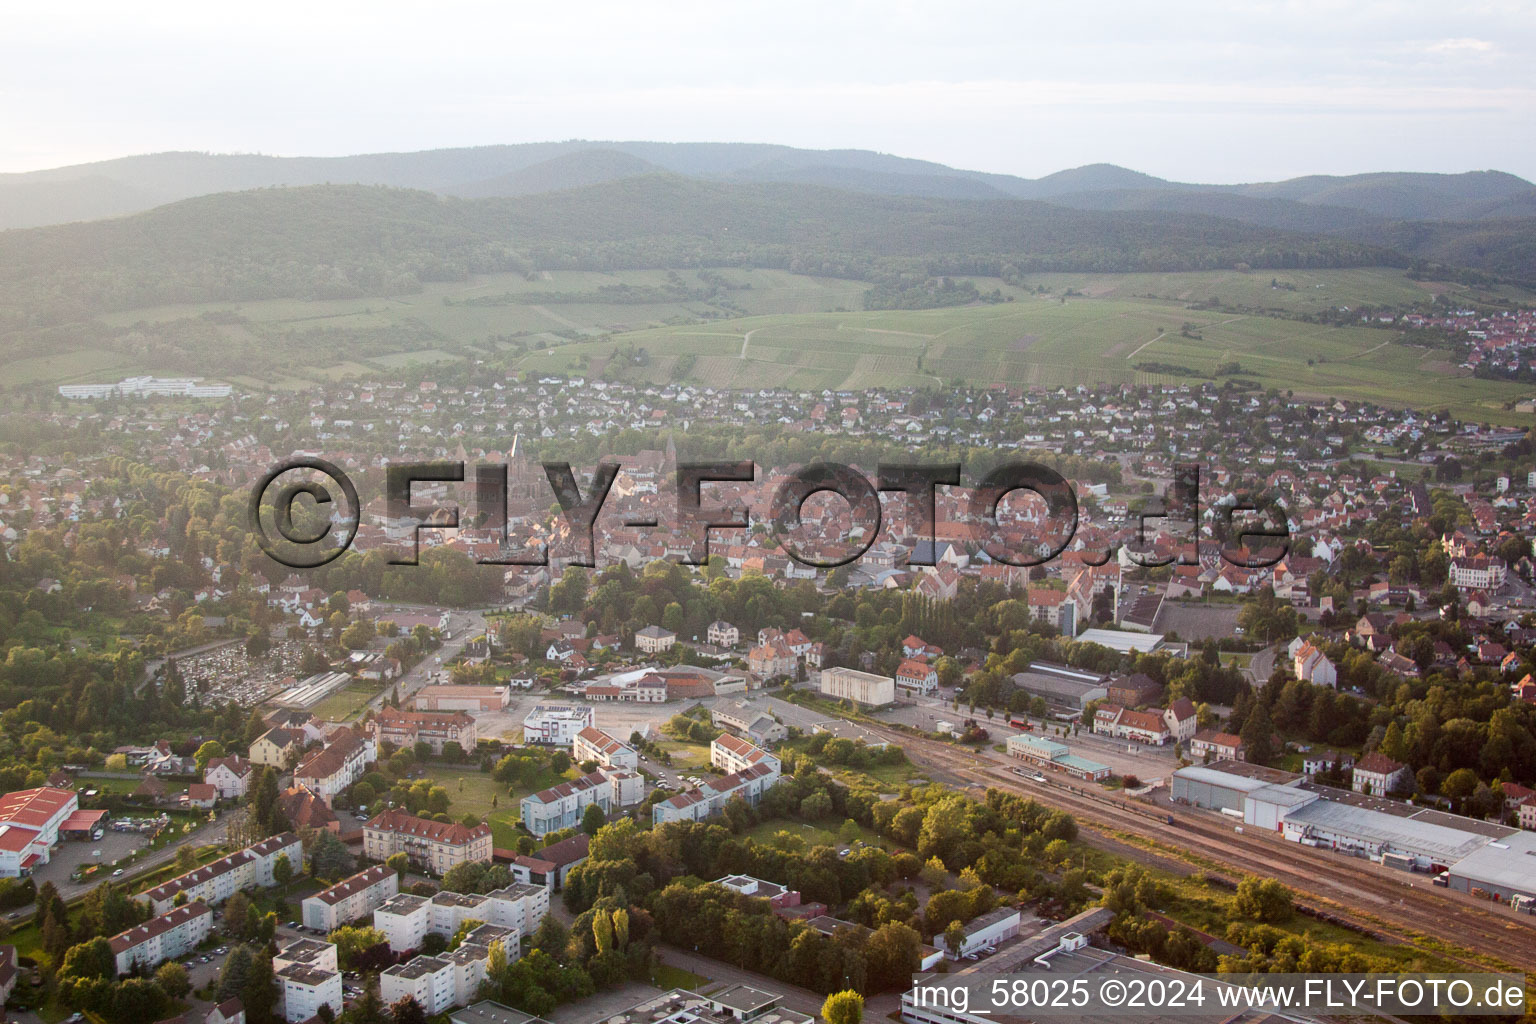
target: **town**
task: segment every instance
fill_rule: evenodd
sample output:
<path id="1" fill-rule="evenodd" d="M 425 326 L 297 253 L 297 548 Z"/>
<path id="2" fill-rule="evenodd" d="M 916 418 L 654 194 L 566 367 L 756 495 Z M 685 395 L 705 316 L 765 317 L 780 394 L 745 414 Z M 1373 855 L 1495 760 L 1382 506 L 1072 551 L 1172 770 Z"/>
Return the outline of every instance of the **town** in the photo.
<path id="1" fill-rule="evenodd" d="M 424 377 L 280 397 L 137 385 L 27 397 L 52 430 L 110 438 L 83 463 L 8 453 L 0 504 L 14 601 L 6 665 L 11 792 L 0 801 L 0 901 L 13 911 L 8 999 L 115 1022 L 183 1011 L 212 1024 L 437 1018 L 468 1024 L 583 1024 L 618 1012 L 649 1021 L 678 1014 L 806 1024 L 841 1001 L 920 1024 L 941 1020 L 903 994 L 914 971 L 1000 971 L 1044 957 L 1084 971 L 1281 970 L 1300 934 L 1337 970 L 1456 966 L 1491 952 L 1529 967 L 1505 930 L 1536 928 L 1526 856 L 1536 851 L 1536 607 L 1532 603 L 1536 465 L 1522 433 L 1411 411 L 1200 386 L 750 394 L 556 379 L 438 382 Z M 834 456 L 875 480 L 876 465 L 963 453 L 1050 464 L 1079 495 L 1076 530 L 1056 554 L 1029 568 L 991 559 L 967 515 L 974 487 L 930 484 L 931 508 L 893 488 L 870 516 L 840 494 L 805 501 L 794 543 L 851 547 L 845 565 L 809 567 L 770 525 L 773 497 L 805 465 Z M 242 520 L 247 488 L 286 455 L 284 432 L 306 419 L 325 458 L 368 481 L 352 549 L 319 569 L 292 569 L 258 551 Z M 701 487 L 703 506 L 736 510 L 746 528 L 713 528 L 709 556 L 690 566 L 693 533 L 668 512 L 687 436 L 664 426 L 689 415 L 709 417 L 706 441 L 766 446 L 758 473 Z M 452 481 L 417 482 L 405 516 L 390 516 L 381 481 L 401 459 L 495 464 L 505 503 Z M 572 516 L 537 463 L 614 461 L 600 513 Z M 1002 500 L 996 529 L 1014 550 L 1050 554 L 1060 527 L 1046 501 Z M 1223 513 L 1254 494 L 1274 502 L 1284 549 L 1250 550 Z M 1224 867 L 1200 887 L 1171 870 L 1184 855 Z M 1153 853 L 1131 856 L 1099 836 L 1140 835 Z M 1234 436 L 1215 426 L 1240 414 L 1257 429 Z M 1317 877 L 1362 896 L 1320 898 Z M 1193 495 L 1180 466 L 1203 461 Z M 415 545 L 417 565 L 385 564 Z"/>

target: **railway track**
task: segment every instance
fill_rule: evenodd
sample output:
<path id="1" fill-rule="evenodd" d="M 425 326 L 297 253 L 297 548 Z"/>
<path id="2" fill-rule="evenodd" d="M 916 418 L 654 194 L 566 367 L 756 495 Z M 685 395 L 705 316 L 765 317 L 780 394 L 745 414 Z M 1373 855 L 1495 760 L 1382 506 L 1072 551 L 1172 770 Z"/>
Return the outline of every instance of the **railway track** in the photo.
<path id="1" fill-rule="evenodd" d="M 1536 919 L 1495 915 L 1431 885 L 1427 877 L 1385 873 L 1370 863 L 1313 850 L 1265 833 L 1236 833 L 1226 821 L 1206 819 L 1203 812 L 1183 808 L 1173 811 L 1175 824 L 1167 824 L 1168 810 L 1128 798 L 1117 799 L 1057 782 L 1025 783 L 1008 766 L 982 754 L 871 725 L 916 758 L 987 786 L 1012 791 L 1073 814 L 1083 826 L 1134 835 L 1170 848 L 1228 868 L 1236 875 L 1250 874 L 1278 879 L 1297 891 L 1300 902 L 1390 940 L 1416 946 L 1421 935 L 1452 947 L 1471 948 L 1526 971 L 1536 970 Z M 1487 964 L 1459 957 L 1441 948 L 1427 951 L 1484 971 Z"/>

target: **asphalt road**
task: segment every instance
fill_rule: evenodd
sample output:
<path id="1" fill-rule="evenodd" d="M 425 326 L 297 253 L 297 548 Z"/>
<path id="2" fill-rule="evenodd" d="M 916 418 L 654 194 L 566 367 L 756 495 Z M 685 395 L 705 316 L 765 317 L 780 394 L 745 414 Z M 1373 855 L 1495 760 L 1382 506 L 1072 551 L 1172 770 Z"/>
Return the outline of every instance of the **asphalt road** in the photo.
<path id="1" fill-rule="evenodd" d="M 453 639 L 445 642 L 437 651 L 431 653 L 370 701 L 367 707 L 373 710 L 380 709 L 391 692 L 397 687 L 402 705 L 407 704 L 410 696 L 428 684 L 433 676 L 444 669 L 463 649 L 468 639 L 484 631 L 486 622 L 484 611 L 450 611 L 447 630 L 452 633 Z M 417 610 L 417 606 L 401 605 L 390 605 L 387 610 Z"/>

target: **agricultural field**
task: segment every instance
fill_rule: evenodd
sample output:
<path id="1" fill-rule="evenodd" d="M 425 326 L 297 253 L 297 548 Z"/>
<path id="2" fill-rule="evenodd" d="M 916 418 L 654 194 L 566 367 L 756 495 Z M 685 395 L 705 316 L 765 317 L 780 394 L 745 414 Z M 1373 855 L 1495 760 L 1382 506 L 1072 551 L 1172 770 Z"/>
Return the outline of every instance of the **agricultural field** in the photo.
<path id="1" fill-rule="evenodd" d="M 716 387 L 856 388 L 990 382 L 1054 387 L 1085 383 L 1152 385 L 1235 378 L 1311 398 L 1342 398 L 1405 406 L 1442 405 L 1463 418 L 1509 422 L 1519 417 L 1503 407 L 1529 390 L 1516 383 L 1478 380 L 1447 365 L 1444 352 L 1412 344 L 1412 335 L 1386 328 L 1326 326 L 1262 315 L 1198 311 L 1167 299 L 1018 294 L 1014 302 L 927 310 L 764 316 L 619 334 L 600 342 L 580 342 L 529 354 L 519 365 L 534 372 L 595 373 L 629 351 L 644 350 L 649 363 L 641 377 L 665 376 L 677 359 L 691 358 L 690 377 Z M 1358 285 L 1365 291 L 1384 291 L 1383 283 L 1366 278 Z"/>
<path id="2" fill-rule="evenodd" d="M 1450 365 L 1445 352 L 1414 345 L 1412 335 L 1386 328 L 1322 326 L 1265 315 L 1264 310 L 1304 313 L 1345 306 L 1405 304 L 1443 293 L 1455 301 L 1493 298 L 1459 286 L 1412 281 L 1395 269 L 1114 274 L 1040 274 L 1012 286 L 994 278 L 970 278 L 983 293 L 996 289 L 1011 302 L 925 310 L 861 311 L 866 282 L 807 276 L 776 270 L 726 268 L 714 270 L 567 271 L 482 275 L 465 282 L 429 284 L 419 294 L 389 298 L 172 305 L 103 316 L 107 326 L 147 334 L 209 316 L 230 348 L 230 381 L 247 388 L 285 390 L 470 359 L 493 360 L 525 373 L 559 373 L 656 383 L 685 379 L 724 388 L 852 389 L 990 382 L 1054 387 L 1085 383 L 1149 385 L 1235 378 L 1306 397 L 1372 400 L 1395 405 L 1444 406 L 1463 418 L 1509 423 L 1519 418 L 1504 406 L 1529 390 L 1515 383 L 1477 380 Z M 18 374 L 32 381 L 106 380 L 127 372 L 154 372 L 120 352 L 90 348 L 18 362 Z M 1188 307 L 1211 300 L 1253 312 L 1225 313 Z M 1536 302 L 1536 295 L 1504 288 L 1499 296 L 1520 303 Z M 267 353 L 271 365 L 252 365 L 258 353 Z"/>

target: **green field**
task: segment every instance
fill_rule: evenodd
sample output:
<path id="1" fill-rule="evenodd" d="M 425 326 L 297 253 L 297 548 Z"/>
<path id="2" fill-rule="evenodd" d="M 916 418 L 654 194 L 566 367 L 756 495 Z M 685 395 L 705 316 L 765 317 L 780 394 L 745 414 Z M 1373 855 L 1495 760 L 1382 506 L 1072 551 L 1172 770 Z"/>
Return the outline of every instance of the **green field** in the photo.
<path id="1" fill-rule="evenodd" d="M 1396 269 L 1033 275 L 1014 286 L 990 278 L 970 278 L 983 293 L 996 289 L 1013 301 L 1000 304 L 907 311 L 860 312 L 867 283 L 760 269 L 725 268 L 704 273 L 732 284 L 708 300 L 649 301 L 670 283 L 700 294 L 708 282 L 694 270 L 575 271 L 482 275 L 465 282 L 427 285 L 419 294 L 389 298 L 174 305 L 103 316 L 109 327 L 144 329 L 219 313 L 219 333 L 231 344 L 231 380 L 244 387 L 281 390 L 467 359 L 509 360 L 519 369 L 659 383 L 686 378 L 716 387 L 863 388 L 988 383 L 1054 387 L 1082 383 L 1157 385 L 1212 379 L 1221 364 L 1239 363 L 1238 378 L 1308 397 L 1371 400 L 1395 405 L 1444 406 L 1463 418 L 1514 423 L 1522 418 L 1503 407 L 1530 390 L 1520 384 L 1477 380 L 1451 366 L 1446 352 L 1415 346 L 1411 335 L 1387 329 L 1319 326 L 1264 313 L 1307 313 L 1344 306 L 1409 304 L 1440 293 L 1457 300 L 1536 302 L 1536 296 L 1506 287 L 1482 296 L 1460 286 L 1412 281 Z M 89 348 L 17 363 L 17 374 L 28 380 L 109 380 L 125 372 L 154 372 L 116 351 Z M 264 352 L 301 354 L 257 366 L 235 354 Z M 1188 304 L 1213 299 L 1244 314 L 1192 310 Z M 621 287 L 646 301 L 617 301 Z M 1139 370 L 1138 364 L 1161 364 L 1181 370 Z"/>
<path id="2" fill-rule="evenodd" d="M 515 848 L 518 833 L 516 826 L 520 818 L 520 800 L 527 795 L 553 785 L 560 780 L 548 771 L 530 785 L 517 787 L 515 792 L 509 793 L 507 786 L 495 780 L 492 776 L 471 768 L 461 769 L 435 765 L 427 769 L 427 776 L 434 784 L 444 786 L 450 797 L 449 813 L 456 819 L 467 813 L 475 814 L 492 827 L 494 845 L 498 848 Z"/>
<path id="3" fill-rule="evenodd" d="M 1157 385 L 1214 378 L 1221 364 L 1240 364 L 1236 377 L 1305 397 L 1368 400 L 1394 405 L 1446 406 L 1463 418 L 1510 422 L 1523 418 L 1503 406 L 1530 391 L 1517 383 L 1477 380 L 1448 365 L 1446 353 L 1414 345 L 1397 331 L 1363 327 L 1332 327 L 1266 316 L 1190 310 L 1177 300 L 1120 297 L 1060 297 L 1022 294 L 1012 303 L 929 310 L 764 316 L 639 331 L 529 354 L 520 365 L 529 370 L 580 373 L 624 347 L 644 347 L 663 376 L 677 356 L 693 356 L 693 378 L 720 387 L 857 388 L 981 382 L 1054 387 L 1085 383 Z M 1153 363 L 1182 367 L 1191 373 L 1146 372 L 1137 365 Z M 1189 275 L 1203 287 L 1213 275 Z"/>
<path id="4" fill-rule="evenodd" d="M 328 721 L 348 721 L 360 714 L 369 701 L 381 692 L 382 687 L 371 683 L 352 683 L 323 699 L 310 709 L 316 716 Z"/>

